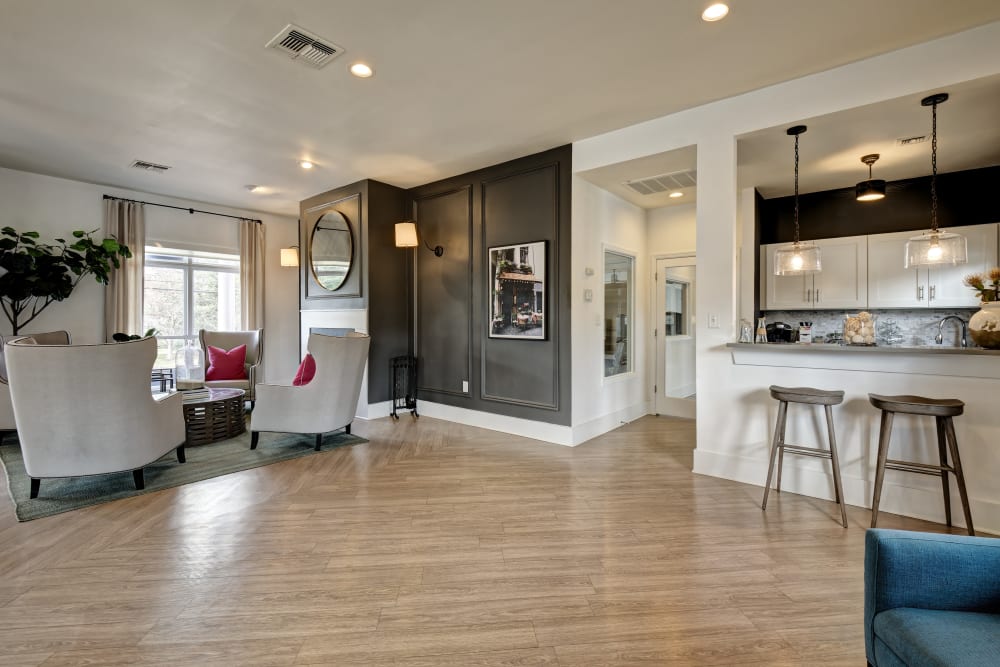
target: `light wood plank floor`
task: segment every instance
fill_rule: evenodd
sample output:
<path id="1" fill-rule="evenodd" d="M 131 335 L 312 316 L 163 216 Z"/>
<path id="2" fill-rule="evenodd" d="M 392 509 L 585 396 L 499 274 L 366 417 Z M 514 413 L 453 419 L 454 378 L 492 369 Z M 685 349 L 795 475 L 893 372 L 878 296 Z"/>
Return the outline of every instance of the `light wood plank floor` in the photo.
<path id="1" fill-rule="evenodd" d="M 869 511 L 852 507 L 848 531 L 840 527 L 835 504 L 790 494 L 773 495 L 766 514 L 759 509 L 761 488 L 691 474 L 694 423 L 657 417 L 644 418 L 574 449 L 428 419 L 355 423 L 372 442 L 18 525 L 5 494 L 0 503 L 0 661 L 5 665 L 290 665 L 297 664 L 393 666 L 790 665 L 863 665 L 862 603 L 863 541 Z M 884 515 L 883 526 L 942 531 L 939 525 Z"/>

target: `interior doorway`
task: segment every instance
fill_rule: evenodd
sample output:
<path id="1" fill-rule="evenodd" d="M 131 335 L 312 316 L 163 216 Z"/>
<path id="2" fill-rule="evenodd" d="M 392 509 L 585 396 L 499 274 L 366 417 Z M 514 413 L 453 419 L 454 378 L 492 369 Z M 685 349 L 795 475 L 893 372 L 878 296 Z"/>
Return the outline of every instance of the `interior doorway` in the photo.
<path id="1" fill-rule="evenodd" d="M 655 343 L 655 383 L 654 398 L 656 414 L 694 419 L 696 414 L 696 321 L 695 304 L 696 298 L 695 255 L 678 257 L 658 258 L 655 262 L 655 278 L 656 292 L 654 301 Z"/>

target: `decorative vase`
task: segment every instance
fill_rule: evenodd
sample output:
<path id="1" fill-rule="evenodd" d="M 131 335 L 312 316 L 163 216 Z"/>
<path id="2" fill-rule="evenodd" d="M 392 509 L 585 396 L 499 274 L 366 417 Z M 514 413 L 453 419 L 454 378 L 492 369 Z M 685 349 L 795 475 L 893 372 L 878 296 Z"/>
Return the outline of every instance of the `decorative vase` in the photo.
<path id="1" fill-rule="evenodd" d="M 981 309 L 972 316 L 968 326 L 970 335 L 974 343 L 978 346 L 989 349 L 1000 349 L 1000 301 L 981 302 Z"/>
<path id="2" fill-rule="evenodd" d="M 205 373 L 204 354 L 201 348 L 189 343 L 185 347 L 177 351 L 175 358 L 175 379 L 176 387 L 179 391 L 199 389 L 205 386 Z"/>

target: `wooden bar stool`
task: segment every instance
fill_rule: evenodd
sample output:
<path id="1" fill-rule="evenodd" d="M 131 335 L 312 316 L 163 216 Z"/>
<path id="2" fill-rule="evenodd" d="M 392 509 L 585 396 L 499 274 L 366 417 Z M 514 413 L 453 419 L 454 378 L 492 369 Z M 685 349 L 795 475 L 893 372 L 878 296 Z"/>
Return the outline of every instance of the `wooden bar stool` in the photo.
<path id="1" fill-rule="evenodd" d="M 870 404 L 882 411 L 875 484 L 872 506 L 872 528 L 876 527 L 880 499 L 886 469 L 898 470 L 941 477 L 947 526 L 952 526 L 948 473 L 955 474 L 969 535 L 975 535 L 952 417 L 963 415 L 964 403 L 956 399 L 936 399 L 917 396 L 889 396 L 869 394 Z M 936 423 L 940 465 L 888 459 L 888 451 L 893 421 L 895 413 L 935 417 Z M 948 465 L 948 453 L 949 449 L 953 465 Z"/>
<path id="2" fill-rule="evenodd" d="M 776 492 L 780 491 L 783 456 L 785 452 L 802 455 L 830 459 L 832 464 L 836 502 L 840 505 L 843 527 L 847 527 L 846 509 L 844 504 L 842 487 L 832 414 L 832 406 L 842 403 L 844 396 L 844 391 L 830 391 L 812 388 L 788 388 L 772 385 L 770 389 L 771 396 L 780 402 L 772 446 L 766 484 L 761 508 L 765 511 L 776 459 L 777 467 Z M 825 406 L 825 410 L 830 450 L 785 444 L 785 433 L 788 403 L 795 403 Z"/>

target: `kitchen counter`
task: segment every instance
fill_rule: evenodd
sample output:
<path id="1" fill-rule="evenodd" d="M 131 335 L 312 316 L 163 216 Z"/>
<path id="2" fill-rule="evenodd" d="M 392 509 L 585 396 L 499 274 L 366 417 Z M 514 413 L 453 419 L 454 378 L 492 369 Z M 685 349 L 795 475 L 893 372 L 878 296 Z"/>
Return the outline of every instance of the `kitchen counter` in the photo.
<path id="1" fill-rule="evenodd" d="M 726 343 L 726 351 L 730 353 L 734 365 L 851 371 L 989 379 L 1000 379 L 1000 350 L 992 350 L 943 346 L 850 346 L 835 344 L 768 343 L 764 344 Z M 990 358 L 996 358 L 998 363 L 990 362 Z"/>
<path id="2" fill-rule="evenodd" d="M 951 355 L 1000 356 L 1000 350 L 992 350 L 974 347 L 966 348 L 941 345 L 915 346 L 859 346 L 823 343 L 800 344 L 796 343 L 728 343 L 726 347 L 744 350 L 795 352 L 799 353 L 810 352 L 859 353 L 873 353 Z"/>

